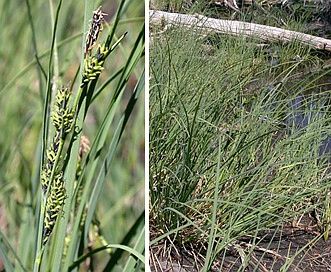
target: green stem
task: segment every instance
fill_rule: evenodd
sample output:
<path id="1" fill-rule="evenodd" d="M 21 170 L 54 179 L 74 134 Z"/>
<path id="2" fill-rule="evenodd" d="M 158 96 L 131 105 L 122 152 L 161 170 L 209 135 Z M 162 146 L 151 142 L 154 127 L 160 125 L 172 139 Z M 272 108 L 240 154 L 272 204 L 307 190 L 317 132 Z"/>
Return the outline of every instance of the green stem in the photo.
<path id="1" fill-rule="evenodd" d="M 53 62 L 54 74 L 53 89 L 56 90 L 60 87 L 59 84 L 60 84 L 59 79 L 59 69 L 58 58 L 57 41 L 56 36 L 54 36 L 54 44 L 53 57 L 54 61 Z M 52 24 L 52 28 L 54 29 L 55 27 L 54 12 L 53 7 L 52 0 L 48 0 L 50 1 L 50 12 Z"/>

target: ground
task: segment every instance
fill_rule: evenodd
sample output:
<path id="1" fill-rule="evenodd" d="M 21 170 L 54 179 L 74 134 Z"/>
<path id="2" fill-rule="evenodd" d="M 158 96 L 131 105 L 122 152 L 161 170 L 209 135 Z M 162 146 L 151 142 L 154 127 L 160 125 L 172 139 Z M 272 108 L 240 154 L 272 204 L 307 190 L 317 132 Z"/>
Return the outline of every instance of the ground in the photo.
<path id="1" fill-rule="evenodd" d="M 235 271 L 261 271 L 265 272 L 274 271 L 291 271 L 296 272 L 300 271 L 309 272 L 322 272 L 331 271 L 331 238 L 325 240 L 318 231 L 318 228 L 313 218 L 309 216 L 305 216 L 303 220 L 295 226 L 288 224 L 284 225 L 281 229 L 260 233 L 259 237 L 264 237 L 259 240 L 258 245 L 254 250 L 244 270 L 242 265 L 244 260 L 243 255 L 252 249 L 252 236 L 244 237 L 238 241 L 236 248 L 230 246 L 226 252 L 222 251 L 214 262 L 211 272 L 222 271 L 226 272 Z M 164 241 L 151 247 L 150 261 L 151 271 L 159 272 L 168 271 L 179 272 L 200 271 L 204 263 L 204 257 L 207 249 L 202 246 L 194 246 L 190 245 L 183 247 L 175 246 L 170 255 L 165 247 L 169 247 L 169 243 Z M 294 257 L 292 264 L 287 267 L 283 267 L 285 260 Z M 240 256 L 239 251 L 246 252 Z"/>

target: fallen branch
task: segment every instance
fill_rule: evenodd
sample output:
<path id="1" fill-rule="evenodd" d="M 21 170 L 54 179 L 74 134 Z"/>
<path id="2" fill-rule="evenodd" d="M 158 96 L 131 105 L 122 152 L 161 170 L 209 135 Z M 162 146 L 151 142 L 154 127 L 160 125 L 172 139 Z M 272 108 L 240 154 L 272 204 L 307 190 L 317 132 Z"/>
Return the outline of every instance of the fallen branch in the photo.
<path id="1" fill-rule="evenodd" d="M 224 33 L 239 36 L 239 35 L 254 36 L 264 41 L 278 41 L 287 42 L 296 40 L 317 50 L 322 50 L 331 51 L 331 40 L 326 39 L 315 36 L 293 31 L 262 25 L 237 21 L 223 20 L 210 18 L 200 15 L 192 15 L 164 12 L 162 11 L 150 10 L 149 15 L 151 24 L 172 25 L 178 25 L 190 28 L 194 28 L 194 27 L 202 29 L 208 32 Z"/>

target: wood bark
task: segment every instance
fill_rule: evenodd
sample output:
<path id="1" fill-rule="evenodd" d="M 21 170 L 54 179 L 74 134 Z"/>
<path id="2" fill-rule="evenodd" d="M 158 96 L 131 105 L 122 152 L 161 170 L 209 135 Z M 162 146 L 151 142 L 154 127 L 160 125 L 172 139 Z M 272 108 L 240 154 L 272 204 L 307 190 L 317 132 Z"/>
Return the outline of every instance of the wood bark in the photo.
<path id="1" fill-rule="evenodd" d="M 331 51 L 331 40 L 315 36 L 289 30 L 263 25 L 239 21 L 223 20 L 210 18 L 200 15 L 193 15 L 172 13 L 154 10 L 149 10 L 150 24 L 167 25 L 177 25 L 192 28 L 196 28 L 201 29 L 207 32 L 214 32 L 235 35 L 240 36 L 238 35 L 253 36 L 265 41 L 280 41 L 285 42 L 294 41 L 298 41 L 313 48 L 313 49 Z"/>

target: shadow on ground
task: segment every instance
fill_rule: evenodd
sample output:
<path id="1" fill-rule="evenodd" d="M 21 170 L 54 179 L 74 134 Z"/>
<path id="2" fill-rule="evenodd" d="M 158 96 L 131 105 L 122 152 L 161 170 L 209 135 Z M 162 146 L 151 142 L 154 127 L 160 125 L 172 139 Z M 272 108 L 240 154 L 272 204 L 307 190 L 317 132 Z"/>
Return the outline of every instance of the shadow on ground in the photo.
<path id="1" fill-rule="evenodd" d="M 248 236 L 238 240 L 235 246 L 229 246 L 227 249 L 220 252 L 212 267 L 209 271 L 213 272 L 220 271 L 228 272 L 233 271 L 261 271 L 265 272 L 278 271 L 291 271 L 318 272 L 331 271 L 331 239 L 324 241 L 323 236 L 317 231 L 318 229 L 313 219 L 306 217 L 302 222 L 295 225 L 285 225 L 280 229 L 259 233 L 259 237 L 255 237 Z M 206 249 L 202 246 L 196 246 L 174 247 L 170 252 L 164 246 L 169 243 L 163 241 L 151 247 L 150 261 L 151 271 L 156 272 L 186 272 L 200 271 L 204 264 Z"/>

